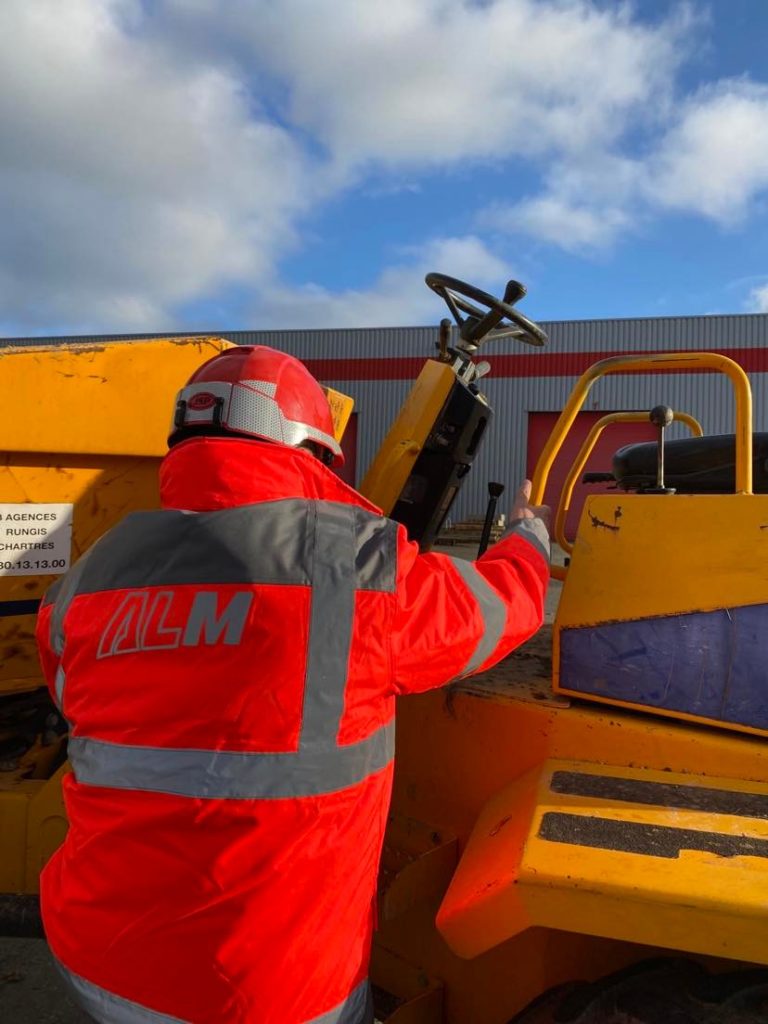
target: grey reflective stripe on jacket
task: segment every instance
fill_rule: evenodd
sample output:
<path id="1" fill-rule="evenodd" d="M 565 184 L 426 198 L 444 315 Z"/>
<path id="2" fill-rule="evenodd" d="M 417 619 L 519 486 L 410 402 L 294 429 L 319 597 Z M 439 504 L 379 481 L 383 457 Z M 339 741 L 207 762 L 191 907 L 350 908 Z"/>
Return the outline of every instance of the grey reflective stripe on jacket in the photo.
<path id="1" fill-rule="evenodd" d="M 64 619 L 73 599 L 77 594 L 81 579 L 95 546 L 88 550 L 66 574 L 58 579 L 48 590 L 42 599 L 41 606 L 53 604 L 49 628 L 49 644 L 54 653 L 61 659 L 65 645 Z M 65 681 L 64 669 L 59 665 L 57 669 L 54 686 L 56 707 L 63 712 L 63 704 Z"/>
<path id="2" fill-rule="evenodd" d="M 507 606 L 488 582 L 475 567 L 474 563 L 458 558 L 451 558 L 452 563 L 477 601 L 479 606 L 484 625 L 484 630 L 469 660 L 459 676 L 470 675 L 493 653 L 502 637 L 507 617 Z"/>
<path id="3" fill-rule="evenodd" d="M 163 793 L 202 799 L 287 799 L 329 794 L 357 784 L 388 765 L 394 756 L 394 722 L 379 729 L 366 739 L 350 745 L 322 748 L 302 747 L 295 753 L 252 753 L 151 747 L 112 743 L 75 736 L 69 740 L 69 757 L 78 781 L 88 785 Z"/>
<path id="4" fill-rule="evenodd" d="M 484 625 L 484 630 L 467 664 L 459 675 L 463 677 L 472 674 L 490 657 L 501 639 L 507 618 L 507 605 L 477 569 L 474 563 L 458 558 L 452 558 L 451 561 L 478 603 Z M 523 538 L 549 561 L 550 557 L 550 544 L 548 531 L 543 521 L 537 518 L 517 520 L 504 536 L 514 534 Z"/>
<path id="5" fill-rule="evenodd" d="M 65 640 L 64 631 L 64 619 L 73 599 L 77 594 L 82 593 L 82 577 L 96 548 L 95 544 L 82 556 L 78 560 L 66 574 L 61 577 L 48 589 L 40 604 L 44 607 L 53 602 L 54 606 L 51 613 L 49 641 L 52 649 L 59 657 L 63 652 Z"/>
<path id="6" fill-rule="evenodd" d="M 90 558 L 83 567 L 82 558 L 71 571 L 80 570 L 75 591 L 77 595 L 111 590 L 183 585 L 271 583 L 306 585 L 313 584 L 313 566 L 320 532 L 326 523 L 337 530 L 340 519 L 348 524 L 349 542 L 343 556 L 352 562 L 351 572 L 358 590 L 394 591 L 397 524 L 358 507 L 323 501 L 288 499 L 199 513 L 171 510 L 132 513 L 98 541 L 98 557 Z"/>
<path id="7" fill-rule="evenodd" d="M 373 1009 L 369 984 L 367 980 L 358 985 L 346 999 L 330 1010 L 302 1024 L 373 1024 Z"/>
<path id="8" fill-rule="evenodd" d="M 56 671 L 54 683 L 55 699 L 55 703 L 59 710 L 63 712 L 63 700 L 66 678 L 64 670 L 59 664 Z"/>
<path id="9" fill-rule="evenodd" d="M 99 1024 L 193 1024 L 193 1022 L 152 1010 L 140 1004 L 116 995 L 88 981 L 64 967 L 57 959 L 53 960 L 78 1004 Z M 359 984 L 346 999 L 330 1010 L 305 1021 L 300 1024 L 373 1024 L 370 1009 L 369 983 L 365 981 Z"/>
<path id="10" fill-rule="evenodd" d="M 99 1024 L 191 1024 L 180 1018 L 157 1012 L 139 1004 L 116 995 L 90 982 L 67 969 L 54 956 L 54 963 L 67 985 L 76 1002 Z"/>
<path id="11" fill-rule="evenodd" d="M 529 543 L 549 562 L 551 555 L 551 544 L 548 530 L 544 522 L 539 518 L 528 518 L 515 521 L 504 536 L 515 535 L 520 536 Z"/>
<path id="12" fill-rule="evenodd" d="M 338 735 L 343 714 L 354 620 L 355 593 L 360 590 L 395 593 L 397 524 L 353 505 L 293 499 L 203 513 L 164 511 L 133 514 L 101 540 L 98 555 L 80 570 L 76 586 L 66 585 L 67 597 L 110 590 L 231 583 L 310 586 L 312 591 L 302 719 L 298 751 L 273 753 L 155 747 L 106 742 L 79 733 L 69 740 L 69 756 L 77 781 L 88 785 L 165 793 L 201 799 L 289 799 L 332 793 L 357 784 L 388 765 L 394 756 L 394 722 L 379 728 L 362 741 L 339 746 Z"/>

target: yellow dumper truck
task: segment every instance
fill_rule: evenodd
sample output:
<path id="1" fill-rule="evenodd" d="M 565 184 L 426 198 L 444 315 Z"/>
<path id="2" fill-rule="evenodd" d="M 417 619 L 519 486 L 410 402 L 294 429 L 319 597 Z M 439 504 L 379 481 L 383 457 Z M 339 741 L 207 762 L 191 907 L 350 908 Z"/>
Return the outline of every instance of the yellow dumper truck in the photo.
<path id="1" fill-rule="evenodd" d="M 372 970 L 379 1019 L 398 1024 L 751 1024 L 768 1019 L 768 856 L 768 494 L 752 492 L 767 489 L 764 450 L 756 459 L 749 380 L 739 365 L 720 354 L 689 352 L 608 358 L 579 378 L 536 467 L 533 502 L 541 502 L 550 468 L 595 380 L 614 372 L 709 371 L 726 374 L 735 391 L 734 435 L 705 438 L 693 415 L 664 407 L 608 416 L 594 426 L 568 476 L 553 525 L 569 566 L 552 565 L 562 591 L 553 627 L 487 675 L 400 702 L 394 802 L 380 878 L 379 923 Z M 230 343 L 221 338 L 199 337 L 84 346 L 7 349 L 0 351 L 0 419 L 5 445 L 0 474 L 0 933 L 39 935 L 38 874 L 67 829 L 59 782 L 66 771 L 67 727 L 43 688 L 33 638 L 36 609 L 43 591 L 108 528 L 130 511 L 158 505 L 157 474 L 175 391 L 195 367 Z M 360 488 L 426 549 L 434 543 L 493 413 L 480 389 L 479 350 L 497 336 L 541 346 L 544 334 L 515 307 L 525 289 L 511 281 L 501 300 L 445 275 L 431 274 L 426 282 L 446 300 L 457 327 L 440 326 L 438 353 L 426 362 Z M 658 427 L 658 443 L 624 448 L 613 461 L 614 490 L 588 497 L 572 544 L 563 531 L 571 494 L 600 432 L 620 419 L 649 417 Z M 686 423 L 694 437 L 665 444 L 665 430 L 673 417 Z M 351 405 L 336 395 L 337 437 L 342 434 Z"/>

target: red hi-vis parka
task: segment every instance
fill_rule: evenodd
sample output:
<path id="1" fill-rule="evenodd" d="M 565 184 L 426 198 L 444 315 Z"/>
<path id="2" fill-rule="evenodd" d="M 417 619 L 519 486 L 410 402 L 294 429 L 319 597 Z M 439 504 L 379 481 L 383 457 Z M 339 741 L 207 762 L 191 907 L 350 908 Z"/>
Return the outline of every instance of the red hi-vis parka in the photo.
<path id="1" fill-rule="evenodd" d="M 494 664 L 540 627 L 548 572 L 540 522 L 530 519 L 474 564 L 438 554 L 421 555 L 399 528 L 305 451 L 238 439 L 191 439 L 171 450 L 161 469 L 162 510 L 131 514 L 91 548 L 47 594 L 37 625 L 41 657 L 51 692 L 71 725 L 71 772 L 63 783 L 70 826 L 66 840 L 43 871 L 41 897 L 46 934 L 55 957 L 81 1004 L 96 1021 L 145 1024 L 361 1024 L 369 1019 L 367 974 L 376 879 L 391 787 L 395 696 L 427 690 Z"/>

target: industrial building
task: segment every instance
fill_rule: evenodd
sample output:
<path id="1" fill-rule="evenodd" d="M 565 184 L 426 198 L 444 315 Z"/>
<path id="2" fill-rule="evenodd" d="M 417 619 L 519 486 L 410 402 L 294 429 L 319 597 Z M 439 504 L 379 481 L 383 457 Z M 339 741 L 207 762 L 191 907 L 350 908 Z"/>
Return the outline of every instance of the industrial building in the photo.
<path id="1" fill-rule="evenodd" d="M 481 386 L 496 413 L 474 467 L 450 515 L 454 521 L 484 513 L 488 480 L 504 482 L 510 489 L 533 470 L 538 455 L 578 375 L 594 362 L 611 355 L 653 351 L 715 350 L 732 357 L 750 374 L 754 396 L 756 430 L 768 430 L 768 313 L 706 316 L 542 322 L 550 341 L 545 349 L 532 349 L 508 339 L 495 343 L 482 353 L 492 367 Z M 435 353 L 437 326 L 410 328 L 238 331 L 206 331 L 237 343 L 270 345 L 300 357 L 320 380 L 355 397 L 357 410 L 346 439 L 346 478 L 351 482 L 359 481 L 427 355 Z M 732 432 L 734 407 L 730 383 L 721 375 L 681 373 L 650 376 L 614 375 L 597 382 L 553 471 L 546 500 L 555 501 L 563 477 L 590 426 L 607 411 L 648 410 L 659 402 L 697 416 L 707 433 Z M 606 431 L 587 465 L 588 470 L 609 470 L 611 453 L 624 443 L 654 437 L 650 424 L 621 424 Z M 168 336 L 166 334 L 6 339 L 6 345 L 64 344 Z M 573 496 L 571 525 L 586 489 Z M 669 436 L 680 436 L 683 429 L 675 424 Z"/>

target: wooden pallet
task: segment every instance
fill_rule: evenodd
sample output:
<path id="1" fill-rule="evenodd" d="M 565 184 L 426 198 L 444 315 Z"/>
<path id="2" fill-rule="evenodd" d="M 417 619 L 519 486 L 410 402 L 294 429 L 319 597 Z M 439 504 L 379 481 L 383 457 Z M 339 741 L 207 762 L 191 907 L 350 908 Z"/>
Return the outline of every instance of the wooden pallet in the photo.
<path id="1" fill-rule="evenodd" d="M 444 529 L 435 542 L 440 545 L 479 545 L 485 520 L 473 517 Z M 507 528 L 506 522 L 495 521 L 491 528 L 489 543 L 494 543 L 499 540 Z"/>

